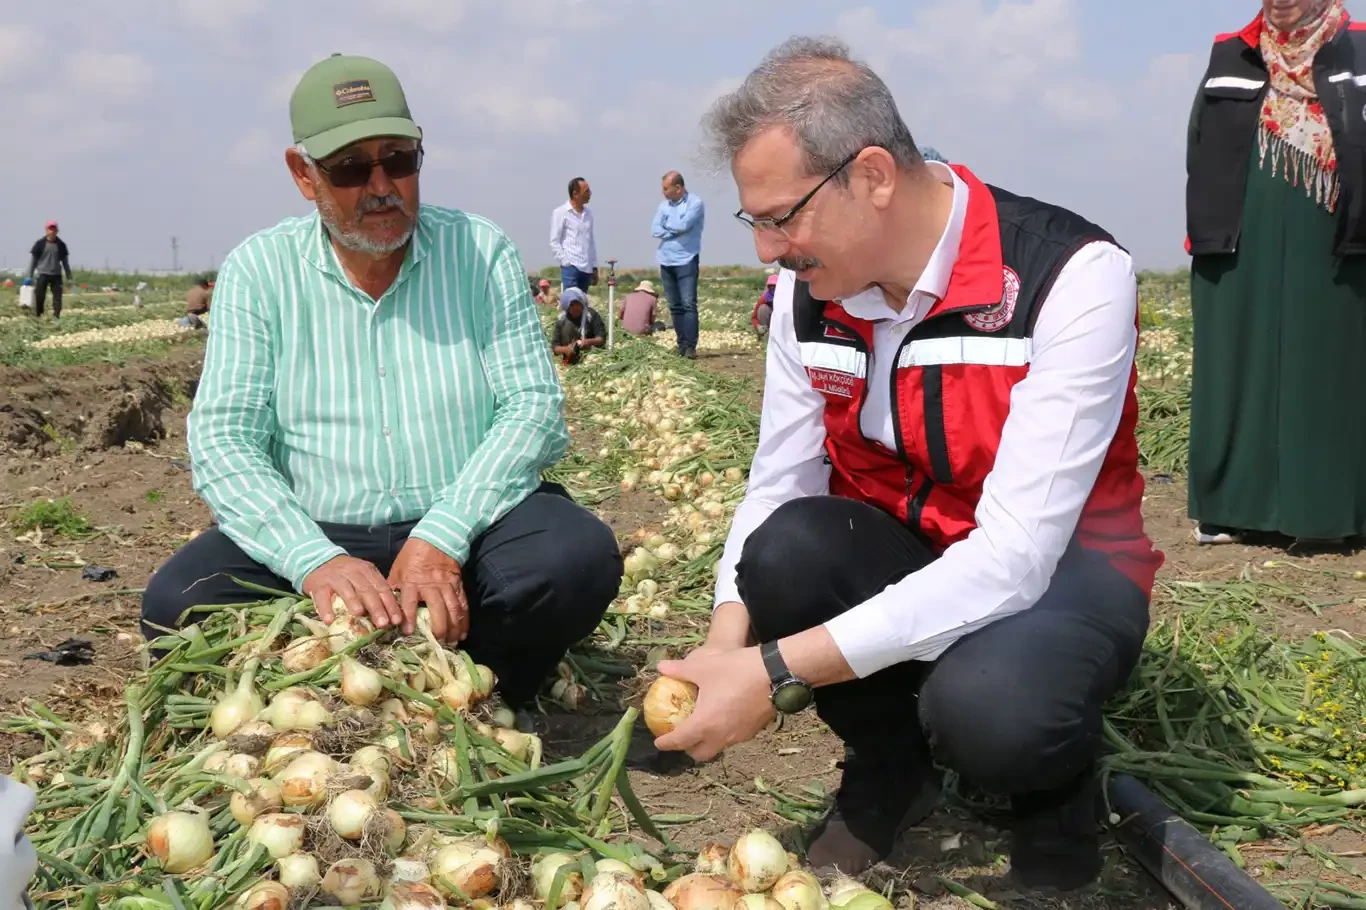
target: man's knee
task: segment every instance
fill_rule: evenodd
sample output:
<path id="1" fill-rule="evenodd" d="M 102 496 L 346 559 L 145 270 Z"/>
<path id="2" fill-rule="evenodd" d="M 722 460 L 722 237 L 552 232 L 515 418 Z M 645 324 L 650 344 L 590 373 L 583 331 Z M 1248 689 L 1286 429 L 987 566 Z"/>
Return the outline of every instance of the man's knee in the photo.
<path id="1" fill-rule="evenodd" d="M 144 636 L 154 638 L 179 627 L 181 615 L 196 603 L 193 587 L 196 579 L 184 570 L 183 561 L 177 553 L 155 571 L 145 587 L 142 599 L 141 614 Z"/>
<path id="2" fill-rule="evenodd" d="M 930 673 L 919 695 L 919 719 L 926 732 L 936 759 L 969 781 L 988 790 L 1004 794 L 1047 790 L 1062 786 L 1083 772 L 1094 756 L 1100 713 L 1086 706 L 1083 692 L 1075 693 L 1075 700 L 1035 689 L 1021 680 L 1029 677 L 1007 661 L 990 666 L 943 662 Z"/>

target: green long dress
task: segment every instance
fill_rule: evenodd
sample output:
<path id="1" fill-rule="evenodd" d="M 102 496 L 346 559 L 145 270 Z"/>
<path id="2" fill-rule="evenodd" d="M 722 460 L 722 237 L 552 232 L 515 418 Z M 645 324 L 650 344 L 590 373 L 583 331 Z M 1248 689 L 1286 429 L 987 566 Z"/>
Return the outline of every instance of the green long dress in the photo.
<path id="1" fill-rule="evenodd" d="M 1251 531 L 1276 532 L 1302 539 L 1337 539 L 1366 534 L 1366 256 L 1336 258 L 1332 252 L 1335 216 L 1279 174 L 1261 166 L 1255 143 L 1240 240 L 1235 254 L 1196 256 L 1192 265 L 1194 352 L 1189 474 L 1189 516 L 1199 522 Z"/>

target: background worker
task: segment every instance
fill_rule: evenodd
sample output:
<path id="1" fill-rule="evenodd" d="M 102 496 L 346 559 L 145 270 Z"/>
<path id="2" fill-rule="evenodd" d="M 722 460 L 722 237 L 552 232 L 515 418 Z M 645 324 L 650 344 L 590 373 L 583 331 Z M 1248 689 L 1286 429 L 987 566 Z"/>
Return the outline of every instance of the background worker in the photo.
<path id="1" fill-rule="evenodd" d="M 68 248 L 63 239 L 58 236 L 58 224 L 54 220 L 46 223 L 44 237 L 35 242 L 31 249 L 28 276 L 35 282 L 33 316 L 41 317 L 44 311 L 47 292 L 51 288 L 53 300 L 53 319 L 59 319 L 61 314 L 63 291 L 63 272 L 68 281 L 72 280 Z"/>

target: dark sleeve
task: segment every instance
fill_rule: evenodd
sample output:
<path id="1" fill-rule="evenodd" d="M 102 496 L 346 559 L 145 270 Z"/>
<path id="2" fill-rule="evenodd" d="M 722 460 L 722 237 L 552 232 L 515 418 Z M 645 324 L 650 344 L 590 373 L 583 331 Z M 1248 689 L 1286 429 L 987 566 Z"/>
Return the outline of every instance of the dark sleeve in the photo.
<path id="1" fill-rule="evenodd" d="M 69 253 L 68 248 L 64 241 L 59 241 L 59 248 L 61 263 L 66 273 L 67 278 L 71 279 L 71 270 L 69 262 Z"/>
<path id="2" fill-rule="evenodd" d="M 569 343 L 569 340 L 565 338 L 565 331 L 567 327 L 567 322 L 557 319 L 554 325 L 552 333 L 552 346 L 558 347 Z"/>
<path id="3" fill-rule="evenodd" d="M 1186 174 L 1190 175 L 1194 159 L 1195 151 L 1198 145 L 1200 136 L 1200 120 L 1203 107 L 1202 103 L 1203 97 L 1203 85 L 1206 80 L 1203 76 L 1195 94 L 1188 120 L 1186 158 Z"/>
<path id="4" fill-rule="evenodd" d="M 605 339 L 606 335 L 606 328 L 605 323 L 601 315 L 594 311 L 591 315 L 589 327 L 589 337 L 599 339 Z"/>

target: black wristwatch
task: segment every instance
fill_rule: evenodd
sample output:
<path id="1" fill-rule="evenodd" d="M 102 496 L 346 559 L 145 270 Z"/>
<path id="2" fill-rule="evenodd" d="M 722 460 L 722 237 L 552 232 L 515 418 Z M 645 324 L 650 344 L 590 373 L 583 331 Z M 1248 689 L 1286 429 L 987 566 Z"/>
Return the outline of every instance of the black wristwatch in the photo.
<path id="1" fill-rule="evenodd" d="M 811 704 L 814 692 L 811 686 L 790 672 L 779 650 L 778 643 L 775 639 L 760 645 L 760 652 L 771 683 L 771 700 L 776 710 L 783 714 L 794 714 L 803 710 Z"/>

